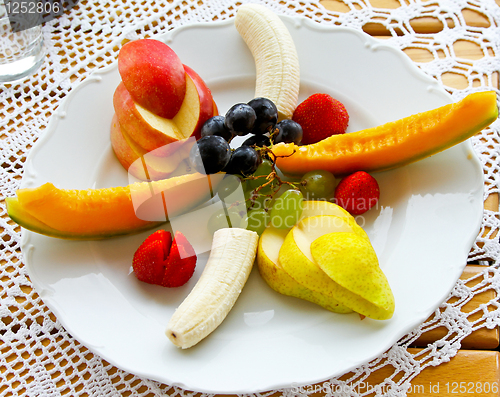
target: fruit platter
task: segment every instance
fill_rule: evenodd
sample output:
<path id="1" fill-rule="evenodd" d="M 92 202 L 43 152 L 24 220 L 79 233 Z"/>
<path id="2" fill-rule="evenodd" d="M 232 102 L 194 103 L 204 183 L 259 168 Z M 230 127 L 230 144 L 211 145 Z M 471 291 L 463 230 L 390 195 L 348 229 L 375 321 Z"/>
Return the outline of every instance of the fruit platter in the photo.
<path id="1" fill-rule="evenodd" d="M 300 199 L 301 210 L 286 227 L 266 224 L 259 231 L 249 228 L 251 217 L 231 229 L 214 227 L 214 218 L 201 216 L 205 208 L 220 205 L 222 194 L 205 195 L 198 176 L 184 175 L 179 153 L 189 156 L 190 166 L 204 165 L 213 191 L 231 174 L 246 173 L 231 162 L 248 137 L 246 132 L 218 139 L 217 148 L 228 146 L 232 155 L 220 168 L 204 161 L 205 139 L 200 115 L 215 125 L 218 114 L 235 121 L 235 104 L 256 104 L 256 78 L 263 73 L 257 53 L 276 53 L 276 48 L 263 48 L 251 41 L 252 31 L 239 30 L 237 20 L 184 26 L 157 38 L 158 52 L 165 51 L 165 43 L 182 62 L 186 75 L 170 77 L 170 81 L 186 78 L 184 101 L 167 100 L 176 111 L 166 113 L 149 100 L 159 91 L 143 89 L 139 80 L 128 79 L 135 64 L 118 63 L 95 73 L 71 93 L 53 116 L 49 127 L 29 154 L 19 196 L 9 201 L 11 218 L 29 226 L 22 233 L 22 249 L 31 280 L 40 296 L 71 335 L 109 362 L 132 373 L 189 390 L 211 393 L 248 393 L 315 383 L 341 375 L 379 356 L 428 317 L 445 300 L 465 267 L 468 253 L 480 229 L 483 207 L 483 180 L 481 166 L 467 138 L 449 138 L 449 128 L 435 135 L 407 145 L 374 157 L 357 150 L 361 130 L 373 135 L 380 125 L 402 126 L 411 115 L 423 114 L 420 131 L 433 130 L 433 119 L 447 119 L 441 109 L 452 103 L 451 97 L 432 79 L 424 74 L 402 53 L 354 29 L 320 26 L 302 17 L 280 17 L 296 52 L 301 74 L 285 84 L 297 102 L 290 111 L 287 100 L 277 99 L 277 118 L 289 121 L 297 108 L 321 92 L 339 101 L 348 114 L 348 124 L 334 141 L 322 136 L 315 142 L 297 141 L 295 126 L 284 128 L 257 152 L 271 163 L 262 180 L 272 174 L 285 190 L 264 215 L 287 220 L 291 211 L 279 212 L 276 203 Z M 43 187 L 46 197 L 60 197 L 61 189 L 113 189 L 114 204 L 95 225 L 117 222 L 122 226 L 98 234 L 82 220 L 81 232 L 61 232 L 25 215 L 21 206 L 30 201 L 24 192 Z M 169 202 L 169 223 L 147 208 L 132 233 L 120 233 L 132 217 L 118 205 L 123 196 L 120 189 L 146 177 L 131 157 L 120 134 L 125 122 L 141 147 L 133 152 L 155 153 L 160 139 L 177 149 L 162 166 L 148 188 L 162 187 L 163 203 Z M 362 211 L 332 206 L 327 200 L 313 200 L 327 184 L 336 184 L 337 198 L 362 182 L 344 179 L 360 168 L 376 201 Z M 186 265 L 188 276 L 155 279 L 144 266 L 149 247 L 161 239 L 168 240 L 169 263 Z M 496 100 L 479 95 L 460 103 L 462 119 L 478 112 L 474 105 L 484 97 L 489 109 L 479 130 L 497 118 Z M 207 331 L 198 329 L 189 322 L 206 314 L 222 302 L 230 306 Z M 173 143 L 163 136 L 142 134 L 142 119 L 179 137 Z M 356 295 L 346 286 L 330 296 L 321 285 L 339 287 L 342 278 L 359 289 Z M 277 281 L 273 250 L 286 274 Z M 359 276 L 360 263 L 369 263 L 371 278 Z M 172 179 L 178 177 L 191 186 L 188 195 Z M 317 102 L 296 116 L 305 127 L 309 111 Z M 337 158 L 328 154 L 343 146 L 352 148 Z M 306 247 L 322 271 L 315 269 L 302 247 Z M 331 169 L 339 170 L 334 182 L 328 181 Z M 52 215 L 64 223 L 65 211 Z M 255 155 L 246 150 L 245 165 Z M 317 177 L 326 182 L 319 187 L 312 182 Z M 176 146 L 183 138 L 193 146 Z M 288 58 L 288 43 L 279 55 Z M 134 41 L 122 47 L 132 52 Z M 214 287 L 213 277 L 224 280 Z M 241 241 L 228 249 L 229 241 Z M 193 105 L 198 118 L 192 120 Z M 321 228 L 313 223 L 321 217 Z M 302 201 L 306 192 L 313 198 Z"/>

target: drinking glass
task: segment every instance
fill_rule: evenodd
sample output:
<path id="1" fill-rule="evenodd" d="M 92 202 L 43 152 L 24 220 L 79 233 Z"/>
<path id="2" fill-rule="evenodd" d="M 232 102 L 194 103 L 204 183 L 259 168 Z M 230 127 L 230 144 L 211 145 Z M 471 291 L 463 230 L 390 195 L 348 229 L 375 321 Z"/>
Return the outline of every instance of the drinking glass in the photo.
<path id="1" fill-rule="evenodd" d="M 40 25 L 18 31 L 19 29 L 12 29 L 11 23 L 3 0 L 0 1 L 0 83 L 7 83 L 19 80 L 35 72 L 43 62 L 45 54 L 43 46 L 43 39 Z M 26 20 L 17 21 L 13 19 L 12 23 L 25 23 Z M 31 17 L 24 15 L 22 18 Z"/>

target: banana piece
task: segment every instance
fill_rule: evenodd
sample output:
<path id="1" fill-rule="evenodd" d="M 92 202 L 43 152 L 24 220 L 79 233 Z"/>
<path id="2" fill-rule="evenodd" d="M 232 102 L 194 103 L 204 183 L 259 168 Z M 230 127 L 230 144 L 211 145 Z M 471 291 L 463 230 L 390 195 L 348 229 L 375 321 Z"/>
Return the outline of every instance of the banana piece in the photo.
<path id="1" fill-rule="evenodd" d="M 220 325 L 233 306 L 248 278 L 255 259 L 258 242 L 258 234 L 252 231 L 238 228 L 226 228 L 217 230 L 214 234 L 211 253 L 204 270 L 200 278 L 190 293 L 176 310 L 169 322 L 166 331 L 167 337 L 177 346 L 184 349 L 193 346 L 203 339 Z"/>
<path id="2" fill-rule="evenodd" d="M 298 56 L 292 37 L 284 24 L 279 17 L 270 10 L 263 6 L 255 4 L 245 4 L 238 8 L 235 20 L 235 27 L 249 48 L 254 58 L 256 69 L 256 86 L 255 97 L 265 97 L 273 101 L 278 108 L 279 120 L 291 118 L 298 103 L 298 97 L 300 82 L 300 74 Z"/>

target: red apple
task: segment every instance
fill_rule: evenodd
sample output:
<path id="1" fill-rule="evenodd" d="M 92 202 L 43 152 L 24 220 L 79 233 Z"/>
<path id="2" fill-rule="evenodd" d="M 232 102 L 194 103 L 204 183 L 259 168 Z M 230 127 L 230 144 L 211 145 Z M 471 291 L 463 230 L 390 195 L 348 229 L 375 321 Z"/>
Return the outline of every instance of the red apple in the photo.
<path id="1" fill-rule="evenodd" d="M 122 166 L 127 170 L 129 170 L 130 166 L 141 156 L 134 152 L 130 146 L 123 137 L 121 129 L 116 115 L 114 115 L 111 123 L 110 134 L 110 139 L 113 150 Z M 143 179 L 142 177 L 137 176 L 138 178 Z M 135 172 L 132 173 L 135 175 Z"/>
<path id="2" fill-rule="evenodd" d="M 214 113 L 218 111 L 214 101 L 210 90 L 207 86 L 202 78 L 191 68 L 184 64 L 185 71 L 193 81 L 196 87 L 198 94 L 200 103 L 198 120 L 195 124 L 189 122 L 187 117 L 175 117 L 174 119 L 181 130 L 186 134 L 190 131 L 194 131 L 189 136 L 195 136 L 197 140 L 201 137 L 200 132 L 203 125 L 208 119 L 215 115 Z M 191 110 L 197 112 L 196 107 Z"/>
<path id="3" fill-rule="evenodd" d="M 118 86 L 115 92 L 113 100 L 114 108 L 120 124 L 124 131 L 140 146 L 147 151 L 151 151 L 167 144 L 193 136 L 199 138 L 202 125 L 206 120 L 214 115 L 214 102 L 211 92 L 201 78 L 190 68 L 186 66 L 186 94 L 179 112 L 171 119 L 161 117 L 149 111 L 135 102 L 123 83 Z"/>
<path id="4" fill-rule="evenodd" d="M 127 90 L 123 83 L 120 83 L 115 91 L 113 98 L 113 103 L 116 115 L 121 126 L 128 134 L 133 139 L 145 150 L 149 151 L 172 142 L 178 139 L 179 131 L 177 127 L 171 119 L 162 118 L 153 114 L 134 102 L 133 98 Z M 150 125 L 149 119 L 163 121 L 162 125 Z"/>
<path id="5" fill-rule="evenodd" d="M 186 83 L 184 67 L 176 53 L 167 45 L 161 41 L 150 39 L 142 39 L 129 42 L 122 47 L 118 56 L 118 69 L 124 85 L 135 102 L 144 108 L 161 117 L 172 118 L 178 113 L 184 100 L 186 89 Z"/>
<path id="6" fill-rule="evenodd" d="M 168 178 L 177 170 L 182 161 L 188 158 L 190 149 L 192 145 L 186 140 L 173 142 L 150 152 L 146 151 L 130 138 L 126 132 L 121 127 L 115 114 L 111 124 L 110 133 L 110 137 L 113 150 L 117 158 L 121 164 L 130 174 L 139 179 L 144 180 L 156 180 Z"/>
<path id="7" fill-rule="evenodd" d="M 213 112 L 212 116 L 217 116 L 219 114 L 218 109 L 218 107 L 216 103 L 215 104 L 215 100 L 212 100 L 213 104 Z"/>
<path id="8" fill-rule="evenodd" d="M 145 167 L 144 162 L 144 155 L 148 153 L 136 145 L 133 148 L 130 143 L 132 141 L 126 135 L 120 125 L 115 114 L 111 123 L 110 138 L 113 150 L 117 158 L 123 167 L 133 176 L 141 180 L 155 180 L 167 178 L 171 172 L 159 172 L 149 167 Z"/>

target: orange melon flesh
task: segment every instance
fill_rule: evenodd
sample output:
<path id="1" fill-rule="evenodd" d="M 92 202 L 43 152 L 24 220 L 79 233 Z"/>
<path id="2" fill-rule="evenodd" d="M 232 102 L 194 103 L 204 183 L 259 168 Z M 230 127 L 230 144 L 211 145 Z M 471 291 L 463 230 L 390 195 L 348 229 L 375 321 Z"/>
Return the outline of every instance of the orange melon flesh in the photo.
<path id="1" fill-rule="evenodd" d="M 425 158 L 449 148 L 471 137 L 497 119 L 498 111 L 495 91 L 472 93 L 461 101 L 384 124 L 380 126 L 356 132 L 332 136 L 314 144 L 301 146 L 281 143 L 273 146 L 272 151 L 277 156 L 289 156 L 277 158 L 276 163 L 279 169 L 286 174 L 295 175 L 302 175 L 309 171 L 321 169 L 330 171 L 335 175 L 344 175 L 362 170 L 367 172 L 382 171 L 405 165 Z"/>
<path id="2" fill-rule="evenodd" d="M 153 182 L 139 182 L 123 187 L 79 190 L 71 189 L 58 189 L 50 182 L 36 188 L 19 189 L 16 196 L 6 199 L 9 216 L 22 227 L 35 232 L 55 237 L 71 239 L 98 239 L 133 233 L 148 229 L 167 221 L 169 217 L 177 216 L 190 210 L 203 203 L 212 197 L 212 192 L 225 174 L 207 175 L 195 173 Z M 140 211 L 144 208 L 148 208 L 147 217 L 142 219 Z M 164 202 L 169 204 L 166 212 Z"/>

